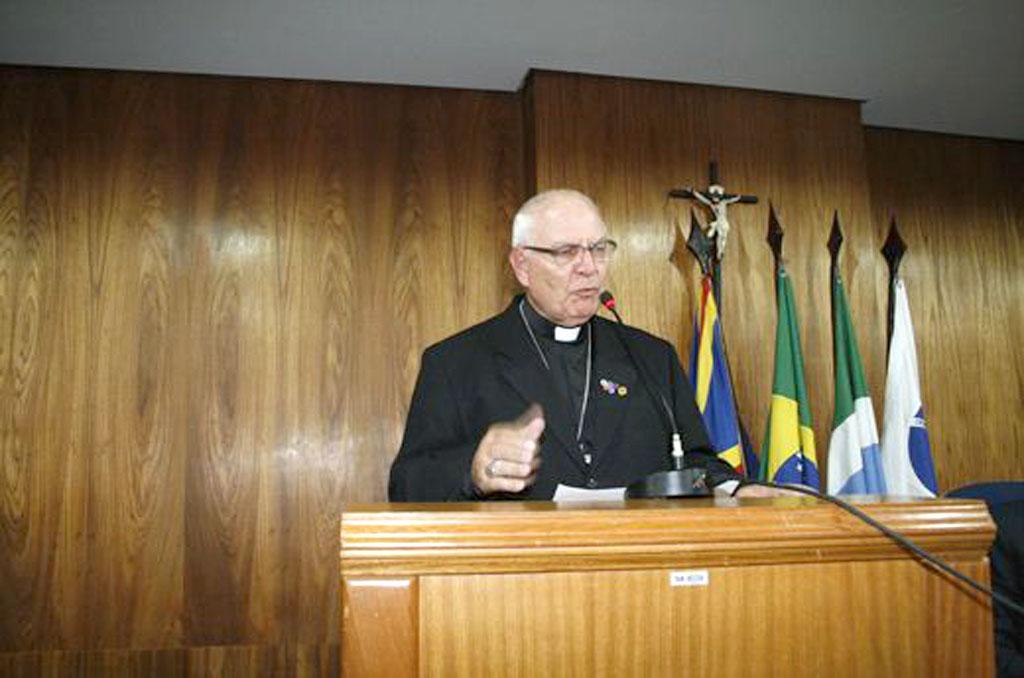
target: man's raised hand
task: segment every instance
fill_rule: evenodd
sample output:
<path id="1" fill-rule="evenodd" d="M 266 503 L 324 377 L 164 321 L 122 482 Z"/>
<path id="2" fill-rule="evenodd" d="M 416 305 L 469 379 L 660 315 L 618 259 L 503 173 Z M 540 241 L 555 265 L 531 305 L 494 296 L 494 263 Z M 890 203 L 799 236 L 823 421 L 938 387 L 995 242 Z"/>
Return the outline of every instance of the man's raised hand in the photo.
<path id="1" fill-rule="evenodd" d="M 492 424 L 481 440 L 472 461 L 471 471 L 473 484 L 480 493 L 486 495 L 498 492 L 518 493 L 532 485 L 541 462 L 539 439 L 545 428 L 543 412 L 539 405 L 533 403 L 515 421 Z"/>

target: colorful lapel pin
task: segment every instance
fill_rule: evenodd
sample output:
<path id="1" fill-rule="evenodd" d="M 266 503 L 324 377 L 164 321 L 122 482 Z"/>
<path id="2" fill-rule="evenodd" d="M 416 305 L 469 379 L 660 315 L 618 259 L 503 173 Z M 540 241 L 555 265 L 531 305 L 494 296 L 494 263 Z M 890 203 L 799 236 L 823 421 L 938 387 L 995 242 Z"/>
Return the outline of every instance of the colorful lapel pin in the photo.
<path id="1" fill-rule="evenodd" d="M 601 378 L 599 381 L 600 388 L 606 393 L 610 395 L 616 395 L 619 397 L 626 397 L 628 393 L 628 388 L 624 385 L 618 384 L 610 380 Z"/>

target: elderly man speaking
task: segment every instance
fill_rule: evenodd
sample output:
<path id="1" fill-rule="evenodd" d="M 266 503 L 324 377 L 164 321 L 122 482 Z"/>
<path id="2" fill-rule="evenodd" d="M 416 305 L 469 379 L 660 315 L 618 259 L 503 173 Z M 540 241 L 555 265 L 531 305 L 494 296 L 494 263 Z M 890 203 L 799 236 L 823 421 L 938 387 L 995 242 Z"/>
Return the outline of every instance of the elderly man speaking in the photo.
<path id="1" fill-rule="evenodd" d="M 658 398 L 669 402 L 686 450 L 686 465 L 704 468 L 710 485 L 738 480 L 731 468 L 712 453 L 689 383 L 671 344 L 635 328 L 623 326 L 617 334 L 610 321 L 596 316 L 606 276 L 616 247 L 595 204 L 580 192 L 565 189 L 542 192 L 526 202 L 514 217 L 509 261 L 523 292 L 501 314 L 430 347 L 424 353 L 401 448 L 391 470 L 389 496 L 392 501 L 482 500 L 490 498 L 551 499 L 560 484 L 580 488 L 622 487 L 653 472 L 668 469 L 671 426 Z M 655 383 L 645 385 L 637 360 Z"/>

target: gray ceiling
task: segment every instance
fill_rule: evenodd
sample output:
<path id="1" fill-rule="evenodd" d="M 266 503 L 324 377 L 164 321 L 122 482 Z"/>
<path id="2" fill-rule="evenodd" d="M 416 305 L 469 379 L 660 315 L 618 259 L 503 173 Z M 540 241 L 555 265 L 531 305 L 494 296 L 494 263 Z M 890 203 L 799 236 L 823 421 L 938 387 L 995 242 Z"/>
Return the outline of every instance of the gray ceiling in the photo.
<path id="1" fill-rule="evenodd" d="M 286 77 L 515 90 L 529 67 L 714 84 L 862 99 L 866 124 L 1024 140 L 1024 0 L 910 0 L 902 3 L 877 0 L 720 0 L 714 3 L 661 0 L 147 0 L 0 0 L 0 62 L 7 63 Z"/>

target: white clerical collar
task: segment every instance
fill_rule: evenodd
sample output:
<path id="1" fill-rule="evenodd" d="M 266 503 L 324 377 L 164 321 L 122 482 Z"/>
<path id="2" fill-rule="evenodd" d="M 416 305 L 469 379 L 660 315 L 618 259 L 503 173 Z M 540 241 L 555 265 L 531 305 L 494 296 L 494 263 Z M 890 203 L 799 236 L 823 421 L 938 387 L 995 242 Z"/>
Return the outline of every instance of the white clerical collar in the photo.
<path id="1" fill-rule="evenodd" d="M 575 342 L 578 338 L 581 331 L 581 326 L 571 327 L 564 327 L 555 325 L 554 328 L 554 338 L 556 342 L 567 343 Z"/>

